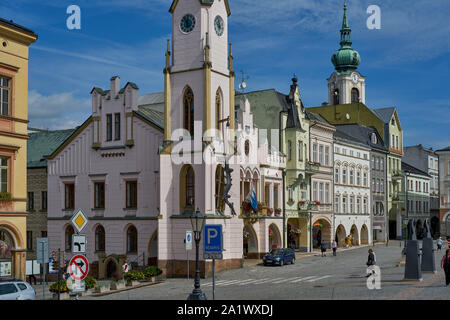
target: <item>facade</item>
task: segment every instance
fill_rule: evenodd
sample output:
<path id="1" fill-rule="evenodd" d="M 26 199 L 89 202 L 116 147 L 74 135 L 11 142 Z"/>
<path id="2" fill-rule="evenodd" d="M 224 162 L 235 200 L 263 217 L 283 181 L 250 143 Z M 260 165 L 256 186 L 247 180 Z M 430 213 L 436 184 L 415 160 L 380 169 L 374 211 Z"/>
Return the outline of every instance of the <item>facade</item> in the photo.
<path id="1" fill-rule="evenodd" d="M 449 147 L 436 151 L 436 153 L 439 157 L 439 179 L 440 201 L 440 220 L 441 224 L 440 227 L 441 235 L 448 238 L 450 235 L 450 145 Z"/>
<path id="2" fill-rule="evenodd" d="M 37 259 L 36 252 L 36 238 L 43 237 L 47 237 L 47 211 L 48 207 L 47 168 L 47 163 L 45 156 L 54 152 L 58 146 L 62 143 L 75 131 L 74 129 L 53 131 L 37 130 L 32 129 L 29 134 L 30 138 L 27 143 L 27 209 L 28 213 L 27 220 L 27 260 L 33 260 Z"/>
<path id="3" fill-rule="evenodd" d="M 111 278 L 121 273 L 121 267 L 125 260 L 132 264 L 152 263 L 156 262 L 158 243 L 157 225 L 160 214 L 158 193 L 159 171 L 158 147 L 163 138 L 162 115 L 150 105 L 139 107 L 138 102 L 138 87 L 132 83 L 127 83 L 121 90 L 119 77 L 112 77 L 109 91 L 95 87 L 91 92 L 92 100 L 92 115 L 53 152 L 47 157 L 48 183 L 48 235 L 51 251 L 60 249 L 70 255 L 74 230 L 69 220 L 80 208 L 89 220 L 83 232 L 87 238 L 87 250 L 86 255 L 92 266 L 91 270 L 93 274 L 101 278 Z"/>
<path id="4" fill-rule="evenodd" d="M 430 219 L 430 189 L 432 178 L 428 173 L 403 162 L 402 165 L 402 169 L 405 177 L 402 182 L 402 186 L 400 188 L 398 193 L 394 194 L 393 200 L 394 202 L 399 201 L 406 206 L 401 208 L 402 218 L 402 239 L 406 239 L 406 228 L 409 219 L 416 219 L 416 234 L 418 239 L 422 239 L 424 235 L 423 230 L 424 224 L 426 219 Z"/>
<path id="5" fill-rule="evenodd" d="M 0 267 L 1 265 L 0 276 L 10 276 L 24 280 L 26 276 L 27 218 L 27 195 L 26 186 L 27 144 L 28 134 L 27 130 L 28 116 L 28 74 L 29 46 L 37 40 L 37 36 L 33 31 L 6 20 L 0 18 L 0 144 Z"/>
<path id="6" fill-rule="evenodd" d="M 370 183 L 372 182 L 370 163 L 370 148 L 364 145 L 355 139 L 342 132 L 337 130 L 334 137 L 334 233 L 339 247 L 345 246 L 345 238 L 350 235 L 352 243 L 352 245 L 371 244 L 372 240 L 371 190 Z M 375 194 L 384 192 L 384 180 L 377 181 L 377 189 L 372 190 Z"/>
<path id="7" fill-rule="evenodd" d="M 426 172 L 431 176 L 430 189 L 430 223 L 432 235 L 435 239 L 440 236 L 440 217 L 439 210 L 440 212 L 439 185 L 439 159 L 437 154 L 431 149 L 424 148 L 421 144 L 416 146 L 409 146 L 404 148 L 405 155 L 404 156 L 403 161 L 417 168 L 422 171 Z"/>

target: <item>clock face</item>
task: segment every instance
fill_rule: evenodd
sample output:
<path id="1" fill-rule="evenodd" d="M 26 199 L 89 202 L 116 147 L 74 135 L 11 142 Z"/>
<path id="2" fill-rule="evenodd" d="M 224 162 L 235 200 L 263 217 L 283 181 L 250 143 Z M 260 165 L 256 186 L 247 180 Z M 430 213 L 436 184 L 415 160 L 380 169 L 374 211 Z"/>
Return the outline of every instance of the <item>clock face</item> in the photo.
<path id="1" fill-rule="evenodd" d="M 358 82 L 359 78 L 359 76 L 355 73 L 352 74 L 352 79 L 353 83 L 357 84 L 356 83 Z"/>
<path id="2" fill-rule="evenodd" d="M 181 30 L 185 33 L 189 33 L 193 31 L 195 27 L 196 22 L 195 17 L 191 14 L 187 14 L 181 19 L 180 26 Z"/>
<path id="3" fill-rule="evenodd" d="M 216 33 L 218 36 L 222 36 L 224 31 L 224 23 L 223 19 L 219 16 L 216 16 L 214 23 Z"/>

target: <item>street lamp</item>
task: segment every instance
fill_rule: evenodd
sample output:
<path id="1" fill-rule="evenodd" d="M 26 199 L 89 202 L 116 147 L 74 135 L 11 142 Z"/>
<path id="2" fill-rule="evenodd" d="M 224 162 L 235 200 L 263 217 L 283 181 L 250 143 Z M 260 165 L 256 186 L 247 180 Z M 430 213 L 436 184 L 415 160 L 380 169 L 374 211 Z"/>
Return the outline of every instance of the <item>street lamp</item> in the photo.
<path id="1" fill-rule="evenodd" d="M 194 234 L 194 238 L 196 246 L 196 268 L 194 284 L 194 288 L 193 292 L 189 295 L 188 300 L 206 300 L 205 294 L 201 291 L 200 286 L 199 258 L 199 246 L 201 238 L 201 234 L 204 226 L 205 220 L 205 216 L 201 214 L 200 210 L 198 208 L 195 213 L 191 215 L 191 221 L 192 227 Z"/>

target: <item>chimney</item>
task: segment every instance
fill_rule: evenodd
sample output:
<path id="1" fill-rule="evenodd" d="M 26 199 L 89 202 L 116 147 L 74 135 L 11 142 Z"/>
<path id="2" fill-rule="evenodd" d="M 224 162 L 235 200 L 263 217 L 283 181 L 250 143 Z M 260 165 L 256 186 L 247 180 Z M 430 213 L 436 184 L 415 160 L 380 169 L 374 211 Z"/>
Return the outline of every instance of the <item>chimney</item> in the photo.
<path id="1" fill-rule="evenodd" d="M 118 93 L 120 90 L 120 78 L 119 76 L 115 76 L 110 79 L 111 83 L 111 89 L 110 87 L 111 93 L 111 98 L 115 98 L 115 97 Z"/>

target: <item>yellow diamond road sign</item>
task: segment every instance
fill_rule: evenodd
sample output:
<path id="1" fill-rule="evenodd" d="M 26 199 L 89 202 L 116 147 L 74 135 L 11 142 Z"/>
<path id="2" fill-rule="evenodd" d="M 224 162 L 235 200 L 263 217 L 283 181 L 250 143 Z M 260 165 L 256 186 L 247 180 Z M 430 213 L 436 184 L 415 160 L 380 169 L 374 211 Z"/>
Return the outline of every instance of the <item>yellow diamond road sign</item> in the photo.
<path id="1" fill-rule="evenodd" d="M 71 221 L 74 226 L 77 230 L 79 232 L 81 232 L 86 225 L 88 221 L 87 217 L 84 214 L 81 209 L 72 217 Z"/>

